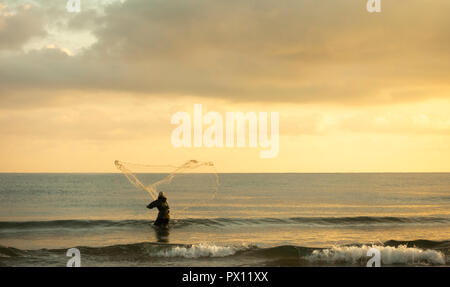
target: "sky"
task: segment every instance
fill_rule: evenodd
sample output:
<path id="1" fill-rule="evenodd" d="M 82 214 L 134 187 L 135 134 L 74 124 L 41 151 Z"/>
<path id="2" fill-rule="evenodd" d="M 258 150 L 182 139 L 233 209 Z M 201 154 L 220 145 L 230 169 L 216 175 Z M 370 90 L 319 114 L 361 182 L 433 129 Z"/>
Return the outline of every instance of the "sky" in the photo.
<path id="1" fill-rule="evenodd" d="M 417 0 L 382 1 L 382 13 L 367 13 L 365 0 L 327 1 L 303 0 L 238 0 L 215 1 L 195 0 L 81 0 L 81 13 L 69 13 L 63 0 L 0 0 L 0 157 L 3 161 L 0 172 L 115 172 L 114 160 L 160 165 L 177 165 L 191 159 L 214 162 L 219 172 L 450 172 L 450 2 L 446 0 L 423 1 Z M 175 112 L 193 113 L 193 104 L 202 104 L 205 112 L 279 112 L 279 155 L 266 159 L 260 157 L 260 148 L 245 147 L 177 148 L 172 145 L 171 134 L 176 127 L 170 121 Z"/>

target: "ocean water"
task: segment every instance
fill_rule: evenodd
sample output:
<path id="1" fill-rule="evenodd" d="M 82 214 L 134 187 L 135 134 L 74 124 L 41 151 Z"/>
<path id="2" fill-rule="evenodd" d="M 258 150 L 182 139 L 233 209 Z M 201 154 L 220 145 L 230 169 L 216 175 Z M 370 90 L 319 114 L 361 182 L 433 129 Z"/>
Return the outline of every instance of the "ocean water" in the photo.
<path id="1" fill-rule="evenodd" d="M 173 220 L 168 229 L 156 229 L 152 224 L 158 212 L 144 208 L 152 199 L 149 194 L 132 186 L 122 174 L 0 174 L 0 266 L 65 266 L 68 259 L 65 252 L 74 246 L 81 251 L 81 266 L 365 266 L 368 259 L 367 252 L 372 246 L 380 250 L 382 266 L 450 266 L 450 173 L 399 173 L 293 174 L 219 174 L 220 188 L 214 198 L 214 182 L 212 174 L 187 174 L 160 188 L 167 194 Z M 162 179 L 165 174 L 138 174 L 139 178 L 146 184 Z"/>

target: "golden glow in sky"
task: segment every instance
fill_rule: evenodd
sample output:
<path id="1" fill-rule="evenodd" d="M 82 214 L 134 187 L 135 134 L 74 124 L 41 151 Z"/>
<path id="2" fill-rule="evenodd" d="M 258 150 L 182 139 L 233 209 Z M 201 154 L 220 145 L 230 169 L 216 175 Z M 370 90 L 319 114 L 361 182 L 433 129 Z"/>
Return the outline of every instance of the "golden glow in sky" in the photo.
<path id="1" fill-rule="evenodd" d="M 117 1 L 90 1 L 77 13 L 68 13 L 61 1 L 3 1 L 0 6 L 0 156 L 3 161 L 0 172 L 115 172 L 113 160 L 158 164 L 180 164 L 190 159 L 213 161 L 221 172 L 449 172 L 450 166 L 450 2 L 445 0 L 428 2 L 411 0 L 406 8 L 400 1 L 384 1 L 382 13 L 367 13 L 364 1 L 335 1 L 289 0 L 282 3 L 271 1 L 157 1 L 139 0 Z M 175 148 L 170 141 L 174 126 L 169 123 L 175 112 L 193 113 L 193 104 L 202 104 L 208 111 L 227 112 L 280 112 L 280 141 L 278 157 L 263 160 L 255 148 Z"/>

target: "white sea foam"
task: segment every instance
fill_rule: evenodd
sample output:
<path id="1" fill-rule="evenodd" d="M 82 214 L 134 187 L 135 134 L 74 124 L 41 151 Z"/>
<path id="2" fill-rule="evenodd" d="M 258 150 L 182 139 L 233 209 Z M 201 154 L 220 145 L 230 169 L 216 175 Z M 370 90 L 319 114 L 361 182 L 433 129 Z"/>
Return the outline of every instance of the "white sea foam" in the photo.
<path id="1" fill-rule="evenodd" d="M 338 246 L 328 249 L 320 250 L 316 250 L 310 255 L 306 257 L 307 260 L 313 262 L 342 263 L 353 263 L 351 264 L 363 263 L 369 259 L 366 254 L 369 249 L 373 247 L 378 249 L 380 251 L 381 259 L 381 263 L 386 265 L 393 264 L 446 264 L 445 255 L 441 252 L 428 249 L 424 250 L 419 248 L 412 247 L 408 247 L 405 245 L 401 245 L 397 247 L 383 246 L 368 246 L 365 245 L 361 246 Z"/>
<path id="2" fill-rule="evenodd" d="M 170 249 L 157 252 L 154 256 L 159 257 L 180 257 L 188 258 L 211 257 L 223 257 L 227 256 L 234 255 L 238 249 L 237 247 L 225 246 L 219 246 L 207 244 L 196 244 L 198 245 L 193 245 L 189 247 L 179 246 L 174 247 Z"/>

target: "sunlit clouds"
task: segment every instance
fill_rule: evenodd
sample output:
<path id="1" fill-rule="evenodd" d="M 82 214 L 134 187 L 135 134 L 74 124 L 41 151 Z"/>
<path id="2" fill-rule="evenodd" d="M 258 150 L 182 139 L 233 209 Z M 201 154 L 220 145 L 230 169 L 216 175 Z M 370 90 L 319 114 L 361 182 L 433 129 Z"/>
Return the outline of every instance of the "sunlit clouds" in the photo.
<path id="1" fill-rule="evenodd" d="M 450 33 L 449 2 L 445 0 L 427 2 L 411 0 L 406 7 L 402 1 L 384 1 L 382 13 L 367 13 L 364 1 L 335 1 L 289 0 L 282 3 L 267 0 L 255 1 L 158 1 L 150 0 L 106 1 L 85 1 L 80 13 L 67 13 L 64 1 L 0 1 L 0 155 L 5 162 L 0 171 L 114 171 L 113 161 L 118 158 L 133 161 L 177 164 L 193 158 L 215 162 L 225 172 L 265 172 L 450 171 Z M 277 159 L 260 159 L 258 151 L 245 148 L 174 148 L 169 141 L 174 126 L 169 123 L 173 112 L 191 112 L 196 102 L 220 113 L 246 111 L 280 112 L 280 149 Z"/>

